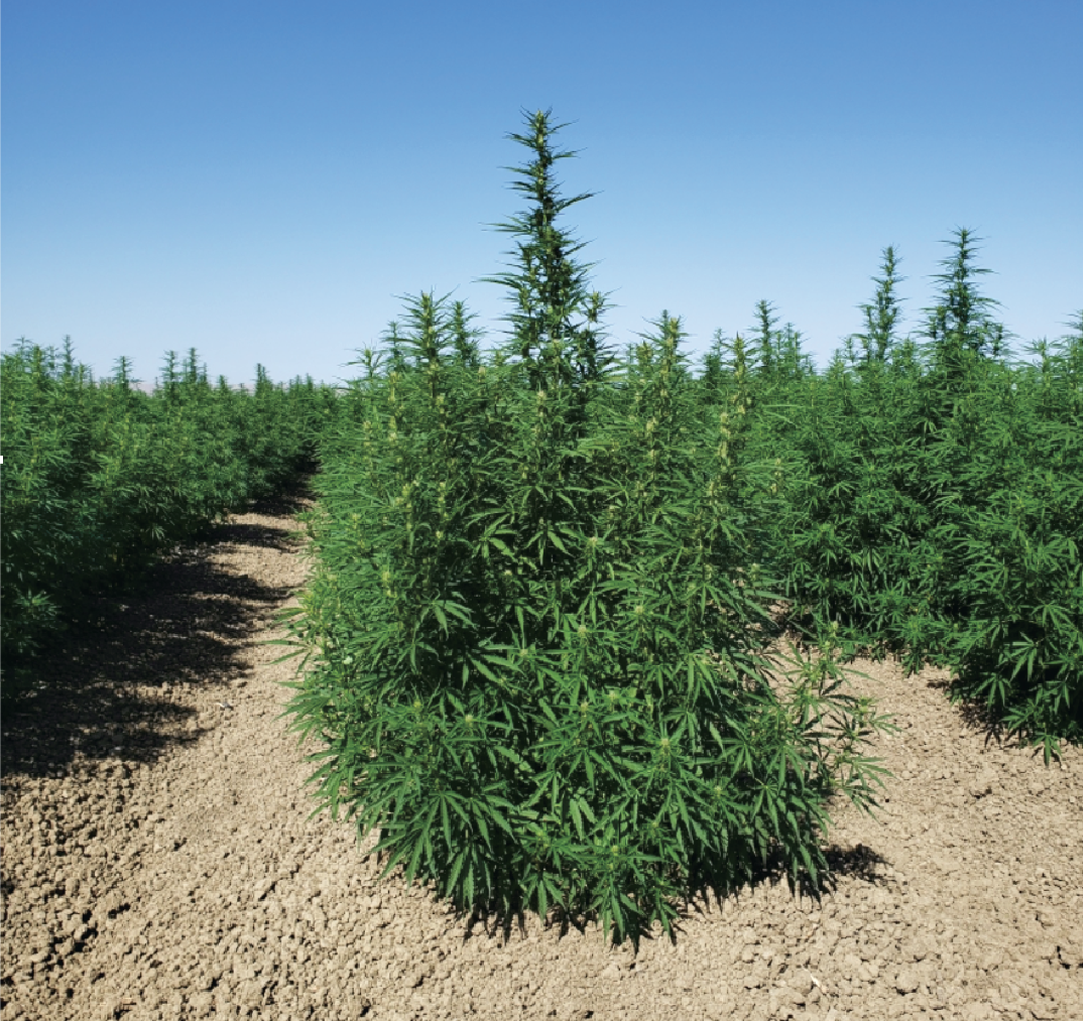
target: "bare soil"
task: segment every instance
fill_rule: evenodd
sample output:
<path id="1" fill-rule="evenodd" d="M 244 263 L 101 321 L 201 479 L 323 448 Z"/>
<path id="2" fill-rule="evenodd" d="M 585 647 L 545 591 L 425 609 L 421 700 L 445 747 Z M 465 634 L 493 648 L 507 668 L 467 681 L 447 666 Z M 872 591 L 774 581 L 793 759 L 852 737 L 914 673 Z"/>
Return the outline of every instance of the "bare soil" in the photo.
<path id="1" fill-rule="evenodd" d="M 231 518 L 207 542 L 179 553 L 156 569 L 145 592 L 124 606 L 103 604 L 96 634 L 59 643 L 41 669 L 48 685 L 2 722 L 3 956 L 0 984 L 4 1020 L 230 1018 L 300 1019 L 499 1018 L 792 1018 L 1083 1019 L 1083 749 L 1070 749 L 1049 768 L 1032 751 L 1000 742 L 979 717 L 948 705 L 942 674 L 931 671 L 907 679 L 894 664 L 859 663 L 858 689 L 876 695 L 902 728 L 877 748 L 895 775 L 877 820 L 840 805 L 828 843 L 837 871 L 835 888 L 818 902 L 793 897 L 785 883 L 765 881 L 734 898 L 688 906 L 675 943 L 662 936 L 614 951 L 593 924 L 566 932 L 528 915 L 523 933 L 457 920 L 445 905 L 394 876 L 377 886 L 375 863 L 359 849 L 351 825 L 316 816 L 303 782 L 312 770 L 281 714 L 294 666 L 274 663 L 282 648 L 260 644 L 273 636 L 274 616 L 303 582 L 306 570 L 291 516 L 304 501 L 296 497 Z"/>

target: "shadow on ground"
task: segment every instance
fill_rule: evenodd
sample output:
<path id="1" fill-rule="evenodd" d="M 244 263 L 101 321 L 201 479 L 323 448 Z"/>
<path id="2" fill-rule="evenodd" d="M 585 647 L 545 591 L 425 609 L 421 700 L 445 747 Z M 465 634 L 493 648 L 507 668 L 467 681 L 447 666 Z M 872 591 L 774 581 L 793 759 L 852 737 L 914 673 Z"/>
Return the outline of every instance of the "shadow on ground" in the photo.
<path id="1" fill-rule="evenodd" d="M 673 903 L 677 913 L 671 921 L 671 934 L 661 936 L 675 945 L 686 932 L 684 924 L 693 917 L 704 917 L 711 910 L 727 911 L 726 901 L 734 897 L 738 902 L 761 886 L 788 885 L 794 898 L 819 902 L 822 896 L 834 892 L 843 878 L 855 879 L 873 886 L 888 885 L 882 870 L 891 862 L 875 850 L 860 843 L 845 846 L 833 843 L 823 850 L 829 870 L 819 876 L 819 889 L 814 888 L 807 875 L 800 876 L 797 882 L 792 882 L 780 854 L 773 852 L 765 864 L 755 869 L 749 879 L 727 890 L 719 891 L 706 886 L 686 891 L 686 895 Z M 516 929 L 522 937 L 526 935 L 525 913 L 521 907 L 507 912 L 494 903 L 459 911 L 444 900 L 449 919 L 454 919 L 464 943 L 476 938 L 500 939 L 507 945 Z M 585 936 L 589 925 L 601 923 L 601 915 L 597 910 L 569 911 L 554 905 L 547 914 L 545 927 L 557 929 L 563 938 L 573 928 Z M 637 950 L 642 940 L 650 942 L 659 937 L 652 926 L 633 927 L 627 935 Z M 401 865 L 392 870 L 393 877 L 401 878 L 405 873 Z M 481 933 L 474 931 L 480 923 Z"/>
<path id="2" fill-rule="evenodd" d="M 197 710 L 171 702 L 170 693 L 174 687 L 205 687 L 231 682 L 246 675 L 244 648 L 290 591 L 225 570 L 215 562 L 215 549 L 224 546 L 284 550 L 294 544 L 288 531 L 236 520 L 210 527 L 201 541 L 176 549 L 152 568 L 137 590 L 96 598 L 84 621 L 65 632 L 33 662 L 31 692 L 4 707 L 0 748 L 0 768 L 6 778 L 19 774 L 38 777 L 66 771 L 78 754 L 91 761 L 116 755 L 121 748 L 126 759 L 151 763 L 172 743 L 195 739 L 184 731 Z M 251 513 L 297 513 L 303 509 L 304 488 L 300 488 L 252 506 Z"/>

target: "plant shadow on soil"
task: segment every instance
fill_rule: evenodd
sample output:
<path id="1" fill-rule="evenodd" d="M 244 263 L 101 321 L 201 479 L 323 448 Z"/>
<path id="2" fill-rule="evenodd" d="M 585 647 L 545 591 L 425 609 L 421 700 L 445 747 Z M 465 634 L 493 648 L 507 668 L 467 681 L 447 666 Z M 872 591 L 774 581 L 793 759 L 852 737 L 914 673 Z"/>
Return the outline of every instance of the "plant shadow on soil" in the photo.
<path id="1" fill-rule="evenodd" d="M 712 903 L 722 912 L 726 899 L 738 899 L 764 885 L 773 886 L 788 882 L 793 896 L 818 903 L 823 895 L 834 892 L 841 877 L 848 877 L 873 885 L 886 885 L 887 881 L 878 870 L 891 862 L 872 849 L 860 843 L 850 847 L 831 844 L 824 851 L 829 870 L 821 875 L 818 891 L 805 875 L 791 882 L 780 855 L 772 853 L 765 864 L 756 869 L 746 882 L 725 892 L 719 892 L 707 886 L 689 891 L 677 908 L 677 915 L 671 922 L 671 942 L 675 945 L 679 935 L 686 933 L 681 923 L 694 915 L 704 917 Z M 458 912 L 449 907 L 449 911 L 463 927 L 463 944 L 474 938 L 494 939 L 499 935 L 505 945 L 510 941 L 513 930 L 518 930 L 520 937 L 527 936 L 525 913 L 521 910 L 503 912 L 495 904 L 487 907 Z M 544 924 L 546 929 L 558 928 L 561 939 L 574 927 L 581 936 L 586 936 L 588 926 L 601 922 L 597 911 L 573 913 L 555 906 L 549 911 Z M 655 927 L 627 933 L 637 953 L 641 940 L 652 941 L 665 931 Z M 401 879 L 401 865 L 391 873 Z M 479 923 L 484 933 L 478 934 L 473 931 Z"/>
<path id="2" fill-rule="evenodd" d="M 137 587 L 94 598 L 84 619 L 72 624 L 29 665 L 30 691 L 4 701 L 0 768 L 5 776 L 41 777 L 68 770 L 78 755 L 90 761 L 108 758 L 120 747 L 127 762 L 154 763 L 170 745 L 198 740 L 199 732 L 187 732 L 199 710 L 169 701 L 171 688 L 197 688 L 235 681 L 249 674 L 245 646 L 292 591 L 222 570 L 209 554 L 219 545 L 282 550 L 293 546 L 289 533 L 256 524 L 229 521 L 209 526 L 201 538 L 174 550 L 151 568 Z M 284 495 L 251 505 L 251 513 L 294 515 L 303 508 L 304 488 L 300 484 Z"/>
<path id="3" fill-rule="evenodd" d="M 981 701 L 963 696 L 955 707 L 965 727 L 974 733 L 983 735 L 985 747 L 993 745 L 999 748 L 1017 748 L 1029 750 L 1035 759 L 1043 755 L 1041 741 L 1028 741 L 1025 733 L 1012 731 L 996 714 L 991 707 Z M 940 691 L 944 696 L 946 701 L 952 697 L 955 681 L 945 678 L 937 678 L 926 682 L 929 688 Z"/>

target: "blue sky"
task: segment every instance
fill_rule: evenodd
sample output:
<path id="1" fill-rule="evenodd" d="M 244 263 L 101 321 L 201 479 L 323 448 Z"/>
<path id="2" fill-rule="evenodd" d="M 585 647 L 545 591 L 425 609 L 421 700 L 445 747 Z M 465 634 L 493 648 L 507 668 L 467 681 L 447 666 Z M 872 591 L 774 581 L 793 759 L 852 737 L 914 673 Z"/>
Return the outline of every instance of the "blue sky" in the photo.
<path id="1" fill-rule="evenodd" d="M 504 168 L 523 156 L 504 136 L 520 126 L 520 109 L 550 108 L 570 126 L 558 137 L 581 156 L 562 165 L 566 190 L 600 193 L 570 213 L 601 291 L 612 291 L 611 340 L 621 347 L 664 309 L 683 316 L 694 358 L 707 349 L 716 328 L 731 334 L 750 325 L 756 300 L 767 297 L 805 336 L 806 349 L 821 366 L 859 322 L 885 244 L 900 251 L 909 328 L 916 328 L 951 231 L 965 225 L 984 237 L 985 288 L 1021 342 L 1060 335 L 1083 299 L 1083 87 L 1078 72 L 1083 4 L 1071 2 L 839 2 L 647 3 L 328 2 L 5 0 L 2 13 L 2 345 L 22 336 L 50 345 L 70 333 L 79 358 L 105 374 L 120 353 L 133 358 L 137 377 L 153 380 L 165 350 L 197 347 L 210 372 L 244 383 L 261 361 L 275 380 L 306 373 L 329 382 L 349 375 L 351 351 L 373 344 L 402 307 L 396 296 L 431 288 L 467 300 L 497 343 L 505 304 L 499 288 L 476 281 L 500 269 L 508 238 L 487 228 L 521 207 Z"/>

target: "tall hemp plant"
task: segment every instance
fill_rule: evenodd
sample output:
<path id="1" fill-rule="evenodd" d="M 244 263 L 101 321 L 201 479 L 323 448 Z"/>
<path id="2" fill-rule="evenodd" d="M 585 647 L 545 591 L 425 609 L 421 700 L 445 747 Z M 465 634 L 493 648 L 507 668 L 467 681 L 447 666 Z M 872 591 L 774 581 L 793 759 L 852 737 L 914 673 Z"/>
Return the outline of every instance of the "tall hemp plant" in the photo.
<path id="1" fill-rule="evenodd" d="M 851 337 L 823 375 L 812 377 L 793 403 L 801 410 L 792 440 L 798 466 L 789 481 L 787 513 L 780 531 L 780 563 L 785 564 L 785 593 L 822 620 L 839 623 L 841 634 L 856 647 L 880 657 L 914 631 L 915 613 L 926 601 L 925 565 L 933 560 L 922 547 L 930 520 L 929 512 L 908 491 L 917 487 L 915 440 L 907 380 L 893 372 L 900 310 L 897 294 L 899 258 L 893 247 L 883 251 L 882 274 L 873 278 L 877 288 L 871 302 L 861 305 L 865 331 Z"/>
<path id="2" fill-rule="evenodd" d="M 956 431 L 973 451 L 961 477 L 963 520 L 957 534 L 950 536 L 949 557 L 960 566 L 952 593 L 961 608 L 948 648 L 954 674 L 953 699 L 980 699 L 1007 730 L 1043 747 L 1046 760 L 1058 754 L 1060 741 L 1083 742 L 1083 564 L 1078 541 L 1083 532 L 1083 418 L 1079 413 L 1079 389 L 1072 395 L 1061 358 L 1043 355 L 1041 342 L 1032 353 L 1042 355 L 1040 364 L 1028 371 L 992 362 L 969 392 Z"/>
<path id="3" fill-rule="evenodd" d="M 495 910 L 507 922 L 521 910 L 595 913 L 617 942 L 661 923 L 672 936 L 673 897 L 709 887 L 721 892 L 747 881 L 777 851 L 793 879 L 816 883 L 826 867 L 819 840 L 833 793 L 870 808 L 880 769 L 861 753 L 863 739 L 881 723 L 868 703 L 845 693 L 832 650 L 785 682 L 767 651 L 768 593 L 755 561 L 775 476 L 741 460 L 748 387 L 739 387 L 725 408 L 704 410 L 683 363 L 680 321 L 664 313 L 624 365 L 600 343 L 604 299 L 593 291 L 560 215 L 587 196 L 561 198 L 553 167 L 572 154 L 554 149 L 551 115 L 539 111 L 513 139 L 530 152 L 514 183 L 529 208 L 501 227 L 514 239 L 513 264 L 496 279 L 511 295 L 510 340 L 485 364 L 476 364 L 465 311 L 427 294 L 410 301 L 396 342 L 400 359 L 386 375 L 373 351 L 362 353 L 365 378 L 352 384 L 344 431 L 325 445 L 317 509 L 308 520 L 316 568 L 291 625 L 305 657 L 288 709 L 294 730 L 321 740 L 311 778 L 320 806 L 355 820 L 359 841 L 375 830 L 385 875 L 401 863 L 408 881 L 429 880 L 463 912 Z"/>

